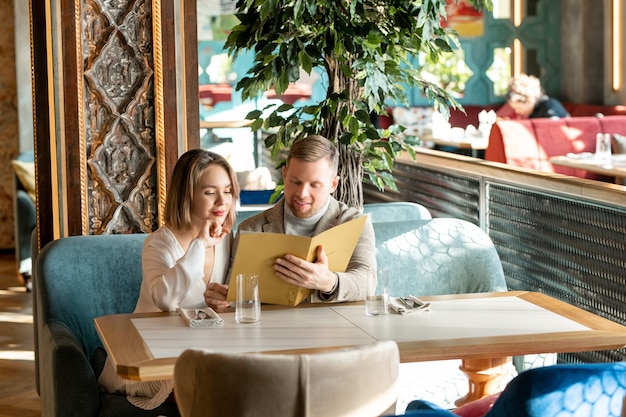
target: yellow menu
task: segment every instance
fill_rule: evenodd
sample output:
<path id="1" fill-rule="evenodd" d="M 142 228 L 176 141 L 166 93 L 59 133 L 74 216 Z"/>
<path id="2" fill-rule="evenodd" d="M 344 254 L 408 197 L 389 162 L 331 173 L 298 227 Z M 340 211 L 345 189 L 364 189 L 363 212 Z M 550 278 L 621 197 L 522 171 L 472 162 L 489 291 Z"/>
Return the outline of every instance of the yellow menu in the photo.
<path id="1" fill-rule="evenodd" d="M 328 259 L 329 269 L 336 272 L 345 272 L 362 231 L 367 216 L 360 217 L 341 224 L 312 237 L 273 233 L 241 232 L 231 272 L 229 289 L 227 299 L 231 301 L 235 300 L 236 290 L 235 279 L 236 275 L 242 273 L 259 275 L 259 295 L 262 303 L 296 306 L 309 296 L 312 290 L 290 284 L 275 275 L 273 267 L 276 258 L 290 254 L 314 263 L 316 257 L 317 247 L 323 245 L 325 253 Z"/>

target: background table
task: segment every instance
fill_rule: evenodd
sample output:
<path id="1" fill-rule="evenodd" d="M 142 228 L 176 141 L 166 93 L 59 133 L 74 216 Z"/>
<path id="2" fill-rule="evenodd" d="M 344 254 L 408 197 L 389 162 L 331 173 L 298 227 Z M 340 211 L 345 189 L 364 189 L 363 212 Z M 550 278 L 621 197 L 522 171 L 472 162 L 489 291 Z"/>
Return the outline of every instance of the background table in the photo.
<path id="1" fill-rule="evenodd" d="M 550 157 L 550 162 L 554 165 L 564 166 L 587 171 L 611 177 L 615 177 L 615 184 L 623 184 L 626 177 L 626 155 L 620 155 L 613 155 L 611 159 L 611 163 L 603 163 L 595 160 L 593 155 L 589 158 L 577 158 L 565 156 Z"/>
<path id="2" fill-rule="evenodd" d="M 430 142 L 436 145 L 444 147 L 451 147 L 459 149 L 471 150 L 471 157 L 479 157 L 479 151 L 483 151 L 487 149 L 488 143 L 488 138 L 485 139 L 481 138 L 474 138 L 470 139 L 466 138 L 460 141 L 448 139 L 436 138 L 431 135 L 424 135 L 420 137 L 423 142 Z"/>

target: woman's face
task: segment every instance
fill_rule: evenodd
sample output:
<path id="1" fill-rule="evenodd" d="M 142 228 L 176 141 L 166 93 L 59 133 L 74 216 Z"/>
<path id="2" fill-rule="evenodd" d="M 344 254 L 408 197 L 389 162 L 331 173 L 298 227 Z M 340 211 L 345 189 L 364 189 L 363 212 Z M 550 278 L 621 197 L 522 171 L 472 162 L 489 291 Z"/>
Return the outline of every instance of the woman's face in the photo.
<path id="1" fill-rule="evenodd" d="M 203 221 L 210 220 L 223 224 L 231 209 L 233 200 L 232 185 L 230 178 L 227 171 L 222 166 L 214 164 L 207 167 L 194 189 L 191 207 L 191 215 L 192 221 L 197 220 Z"/>
<path id="2" fill-rule="evenodd" d="M 517 115 L 524 117 L 529 117 L 532 113 L 534 109 L 536 103 L 536 99 L 532 97 L 525 97 L 522 99 L 518 97 L 508 100 L 509 106 L 514 110 Z"/>

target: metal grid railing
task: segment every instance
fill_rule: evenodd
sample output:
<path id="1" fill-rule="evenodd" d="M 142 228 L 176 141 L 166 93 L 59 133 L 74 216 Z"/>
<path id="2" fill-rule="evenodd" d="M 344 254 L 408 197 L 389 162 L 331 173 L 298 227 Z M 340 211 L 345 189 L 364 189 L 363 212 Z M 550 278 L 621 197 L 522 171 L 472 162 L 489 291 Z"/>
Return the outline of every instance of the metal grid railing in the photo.
<path id="1" fill-rule="evenodd" d="M 479 226 L 480 188 L 480 183 L 478 178 L 422 168 L 418 166 L 406 164 L 397 164 L 393 172 L 398 189 L 397 193 L 388 191 L 380 192 L 372 186 L 364 186 L 364 193 L 367 202 L 398 201 L 412 201 L 417 202 L 428 208 L 433 217 L 451 217 L 466 220 Z"/>
<path id="2" fill-rule="evenodd" d="M 541 292 L 626 326 L 626 208 L 615 205 L 603 204 L 582 198 L 574 198 L 551 191 L 533 189 L 522 184 L 512 184 L 492 178 L 482 178 L 442 167 L 440 170 L 400 162 L 394 170 L 399 192 L 381 192 L 368 185 L 364 190 L 366 202 L 385 201 L 413 201 L 426 206 L 434 217 L 453 217 L 467 220 L 483 227 L 491 237 L 499 253 L 509 289 Z M 609 351 L 585 352 L 559 355 L 560 362 L 600 362 L 626 359 L 626 349 Z"/>
<path id="3" fill-rule="evenodd" d="M 539 291 L 619 323 L 626 324 L 626 212 L 620 209 L 604 207 L 594 203 L 573 200 L 559 196 L 491 184 L 488 190 L 488 222 L 489 234 L 498 250 L 505 273 L 509 289 Z M 579 362 L 622 360 L 625 350 L 605 352 L 587 352 L 574 354 L 560 355 L 559 360 Z"/>

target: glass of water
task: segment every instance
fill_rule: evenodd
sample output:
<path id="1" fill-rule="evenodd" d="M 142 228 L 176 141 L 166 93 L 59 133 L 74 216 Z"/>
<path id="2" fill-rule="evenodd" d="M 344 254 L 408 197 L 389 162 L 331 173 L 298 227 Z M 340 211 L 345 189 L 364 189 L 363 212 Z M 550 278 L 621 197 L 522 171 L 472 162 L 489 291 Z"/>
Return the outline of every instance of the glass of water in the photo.
<path id="1" fill-rule="evenodd" d="M 369 271 L 366 295 L 365 313 L 369 316 L 376 316 L 388 314 L 389 302 L 389 271 L 386 269 L 380 269 L 376 275 L 373 271 Z"/>
<path id="2" fill-rule="evenodd" d="M 596 139 L 596 146 L 595 159 L 599 162 L 605 164 L 609 164 L 611 161 L 611 135 L 603 133 L 598 133 Z"/>

